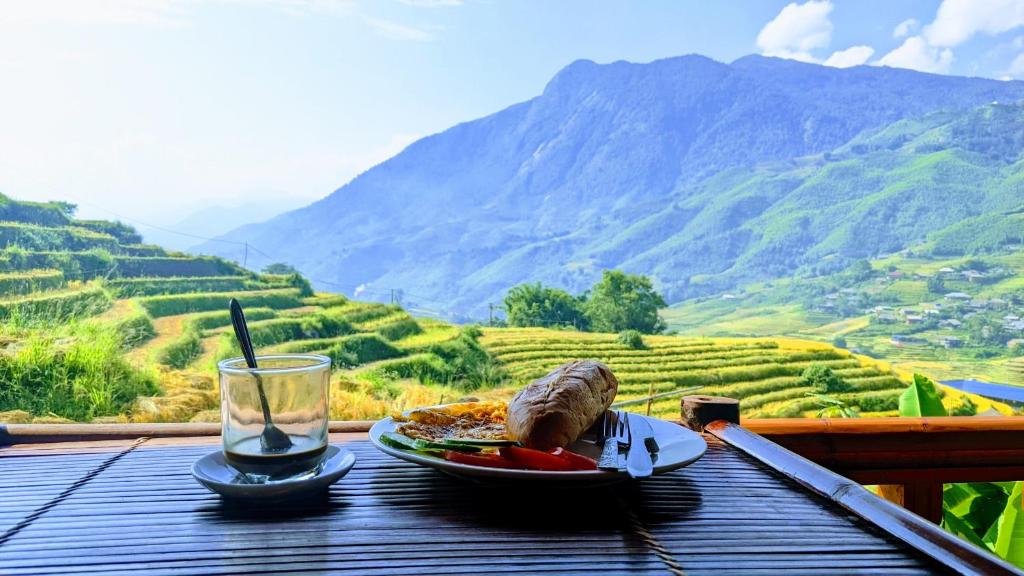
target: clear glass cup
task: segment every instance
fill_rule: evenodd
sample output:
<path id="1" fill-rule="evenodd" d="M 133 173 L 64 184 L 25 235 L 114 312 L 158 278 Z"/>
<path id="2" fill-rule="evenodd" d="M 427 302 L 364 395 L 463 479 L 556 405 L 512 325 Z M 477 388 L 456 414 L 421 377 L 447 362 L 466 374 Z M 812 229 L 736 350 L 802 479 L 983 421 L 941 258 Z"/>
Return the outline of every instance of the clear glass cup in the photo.
<path id="1" fill-rule="evenodd" d="M 223 448 L 227 462 L 243 473 L 264 476 L 270 479 L 288 478 L 308 473 L 319 465 L 328 443 L 330 358 L 310 353 L 257 356 L 257 369 L 250 369 L 243 358 L 233 358 L 219 362 Z M 273 426 L 287 434 L 292 446 L 282 450 L 267 450 L 261 441 L 266 425 L 259 389 L 261 383 Z"/>

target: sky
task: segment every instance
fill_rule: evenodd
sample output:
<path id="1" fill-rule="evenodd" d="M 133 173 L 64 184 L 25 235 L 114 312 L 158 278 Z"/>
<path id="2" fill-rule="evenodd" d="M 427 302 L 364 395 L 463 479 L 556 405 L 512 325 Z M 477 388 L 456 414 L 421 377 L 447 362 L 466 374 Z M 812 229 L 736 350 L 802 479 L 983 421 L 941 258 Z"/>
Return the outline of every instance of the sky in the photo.
<path id="1" fill-rule="evenodd" d="M 804 2 L 742 1 L 411 0 L 345 1 L 319 0 L 0 0 L 0 192 L 21 200 L 66 200 L 78 204 L 83 217 L 121 218 L 147 232 L 148 225 L 173 226 L 192 212 L 211 206 L 299 206 L 326 195 L 417 139 L 536 96 L 559 69 L 578 59 L 643 62 L 696 52 L 726 63 L 751 52 L 836 66 L 885 65 L 938 73 L 996 78 L 1024 78 L 1024 0 L 812 0 Z"/>

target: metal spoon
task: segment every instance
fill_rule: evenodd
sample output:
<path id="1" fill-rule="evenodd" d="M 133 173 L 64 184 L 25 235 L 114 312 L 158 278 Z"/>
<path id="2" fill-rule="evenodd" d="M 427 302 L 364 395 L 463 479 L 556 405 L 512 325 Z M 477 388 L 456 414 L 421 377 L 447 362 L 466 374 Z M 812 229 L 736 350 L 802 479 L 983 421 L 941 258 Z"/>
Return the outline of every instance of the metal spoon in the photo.
<path id="1" fill-rule="evenodd" d="M 294 445 L 288 435 L 273 424 L 271 415 L 261 376 L 257 372 L 254 376 L 256 380 L 258 394 L 265 423 L 264 429 L 260 437 L 261 448 L 263 452 L 277 453 L 286 451 Z M 256 369 L 257 365 L 253 347 L 242 308 L 238 301 L 232 297 L 229 304 L 231 319 L 235 334 L 249 369 Z"/>

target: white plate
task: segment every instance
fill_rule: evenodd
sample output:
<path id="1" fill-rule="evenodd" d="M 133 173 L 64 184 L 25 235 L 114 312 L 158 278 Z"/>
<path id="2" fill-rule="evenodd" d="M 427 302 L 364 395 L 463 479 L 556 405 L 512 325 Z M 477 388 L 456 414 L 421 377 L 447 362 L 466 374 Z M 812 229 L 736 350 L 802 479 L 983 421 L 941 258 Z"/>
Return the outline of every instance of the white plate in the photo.
<path id="1" fill-rule="evenodd" d="M 397 424 L 389 417 L 375 423 L 369 432 L 370 441 L 380 450 L 397 458 L 459 476 L 487 479 L 535 480 L 577 482 L 587 483 L 615 481 L 629 478 L 625 470 L 613 471 L 602 470 L 561 472 L 494 468 L 454 463 L 432 455 L 389 447 L 379 440 L 384 432 L 395 432 Z M 703 455 L 708 445 L 701 436 L 686 428 L 674 423 L 654 418 L 647 418 L 660 448 L 654 467 L 655 475 L 678 469 L 695 461 Z M 572 451 L 596 458 L 601 450 L 591 442 L 579 441 L 569 447 Z M 630 414 L 630 418 L 645 418 L 640 415 Z"/>
<path id="2" fill-rule="evenodd" d="M 328 444 L 321 469 L 314 475 L 294 479 L 256 484 L 242 482 L 240 473 L 226 462 L 223 451 L 212 452 L 196 461 L 192 467 L 192 473 L 196 480 L 210 490 L 229 498 L 244 499 L 276 500 L 309 495 L 325 490 L 332 484 L 346 474 L 355 465 L 356 457 L 349 450 Z"/>

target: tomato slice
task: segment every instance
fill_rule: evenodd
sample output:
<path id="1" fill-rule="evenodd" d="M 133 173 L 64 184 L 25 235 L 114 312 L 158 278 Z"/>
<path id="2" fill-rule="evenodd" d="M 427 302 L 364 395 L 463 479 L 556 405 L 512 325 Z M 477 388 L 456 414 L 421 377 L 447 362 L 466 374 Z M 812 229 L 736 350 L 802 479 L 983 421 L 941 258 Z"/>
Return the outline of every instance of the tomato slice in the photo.
<path id="1" fill-rule="evenodd" d="M 532 449 L 513 446 L 499 448 L 501 456 L 518 463 L 524 467 L 532 469 L 548 471 L 570 471 L 574 470 L 573 465 L 566 459 L 541 451 Z"/>
<path id="2" fill-rule="evenodd" d="M 480 454 L 468 453 L 451 450 L 446 450 L 443 455 L 446 460 L 462 464 L 486 467 L 519 469 L 523 467 L 516 462 L 505 458 L 497 454 Z"/>
<path id="3" fill-rule="evenodd" d="M 548 452 L 552 455 L 562 458 L 571 464 L 574 470 L 597 470 L 597 462 L 589 457 L 573 452 L 561 447 L 557 447 Z"/>

